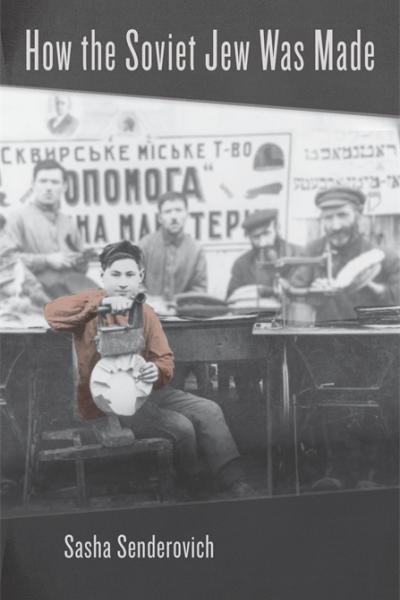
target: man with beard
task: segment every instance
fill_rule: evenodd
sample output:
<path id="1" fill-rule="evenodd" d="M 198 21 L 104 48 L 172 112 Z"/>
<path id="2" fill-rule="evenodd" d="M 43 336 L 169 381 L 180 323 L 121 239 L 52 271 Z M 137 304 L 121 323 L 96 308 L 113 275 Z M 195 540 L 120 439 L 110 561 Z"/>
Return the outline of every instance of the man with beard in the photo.
<path id="1" fill-rule="evenodd" d="M 288 242 L 281 237 L 278 231 L 278 211 L 274 209 L 264 209 L 252 213 L 245 218 L 242 226 L 251 243 L 251 249 L 237 258 L 233 265 L 227 291 L 228 298 L 237 290 L 244 286 L 257 286 L 257 293 L 261 299 L 276 296 L 275 280 L 278 274 L 274 262 L 283 257 L 293 257 L 300 254 L 300 248 Z M 261 394 L 259 383 L 265 371 L 264 361 L 253 361 L 244 363 L 219 365 L 221 378 L 226 380 L 230 373 L 234 372 L 234 380 L 240 397 L 249 400 L 259 399 Z M 290 267 L 283 267 L 279 272 L 280 278 L 288 277 Z"/>
<path id="2" fill-rule="evenodd" d="M 274 209 L 265 209 L 250 214 L 245 220 L 242 225 L 245 233 L 249 238 L 252 248 L 239 257 L 233 264 L 231 276 L 227 292 L 228 297 L 239 287 L 250 285 L 258 285 L 261 297 L 273 296 L 274 292 L 274 280 L 276 276 L 276 270 L 273 264 L 278 258 L 297 256 L 301 250 L 296 246 L 284 240 L 278 233 L 278 211 Z M 281 272 L 281 276 L 287 276 L 288 270 L 284 268 Z"/>
<path id="3" fill-rule="evenodd" d="M 60 212 L 61 199 L 67 188 L 65 169 L 53 159 L 36 162 L 33 172 L 32 194 L 34 201 L 8 216 L 0 251 L 20 258 L 24 264 L 35 276 L 50 299 L 75 292 L 95 285 L 85 274 L 88 267 L 87 254 L 83 253 L 81 236 L 71 218 Z"/>
<path id="4" fill-rule="evenodd" d="M 400 258 L 394 251 L 384 250 L 379 272 L 374 278 L 372 271 L 363 275 L 359 281 L 345 289 L 335 289 L 334 279 L 343 267 L 358 256 L 373 249 L 374 245 L 363 236 L 360 230 L 360 223 L 366 198 L 361 191 L 344 187 L 326 189 L 317 194 L 315 202 L 320 211 L 321 222 L 325 235 L 312 243 L 305 249 L 305 256 L 320 256 L 327 252 L 331 254 L 331 278 L 327 277 L 326 265 L 307 265 L 297 268 L 290 280 L 290 293 L 306 293 L 307 302 L 314 306 L 316 312 L 315 321 L 321 323 L 355 318 L 354 306 L 374 306 L 398 304 L 400 299 Z M 376 486 L 374 479 L 378 467 L 379 449 L 382 439 L 382 433 L 377 425 L 376 416 L 367 411 L 348 407 L 330 407 L 319 413 L 321 420 L 313 429 L 312 438 L 316 444 L 328 444 L 326 451 L 327 460 L 324 477 L 313 484 L 313 489 L 317 491 L 333 490 L 356 486 L 362 488 Z M 348 339 L 340 339 L 334 336 L 325 337 L 323 345 L 319 345 L 315 339 L 310 339 L 308 346 L 304 343 L 303 350 L 307 355 L 307 361 L 317 379 L 323 381 L 342 382 L 342 386 L 353 385 L 355 374 L 357 381 L 364 381 L 364 372 L 369 374 L 374 367 L 372 363 L 369 368 L 361 355 L 366 346 L 357 339 L 349 345 Z M 343 402 L 340 391 L 331 397 Z M 324 431 L 325 440 L 321 441 L 318 437 L 319 431 Z M 373 363 L 379 360 L 374 353 Z M 331 394 L 335 394 L 333 383 Z"/>
<path id="5" fill-rule="evenodd" d="M 158 313 L 168 312 L 169 306 L 173 301 L 175 295 L 184 292 L 196 292 L 203 293 L 207 291 L 207 268 L 205 256 L 201 245 L 188 234 L 184 230 L 188 214 L 187 201 L 186 197 L 180 193 L 171 191 L 162 195 L 158 201 L 158 220 L 160 227 L 155 233 L 146 236 L 139 242 L 144 255 L 145 274 L 145 284 L 149 297 L 149 302 Z M 183 388 L 186 377 L 192 371 L 196 374 L 199 394 L 207 395 L 210 390 L 210 383 L 206 366 L 201 364 L 178 364 L 175 370 L 174 385 L 179 388 Z"/>
<path id="6" fill-rule="evenodd" d="M 386 249 L 379 274 L 360 287 L 336 290 L 327 277 L 325 265 L 302 266 L 295 270 L 290 280 L 292 293 L 297 289 L 311 290 L 306 300 L 316 308 L 316 322 L 339 320 L 355 318 L 354 306 L 380 306 L 397 304 L 400 299 L 400 258 L 394 251 Z M 305 256 L 320 256 L 327 252 L 332 255 L 332 278 L 336 277 L 339 272 L 349 261 L 366 252 L 373 249 L 374 245 L 360 233 L 360 222 L 366 198 L 361 191 L 350 188 L 339 187 L 325 190 L 317 194 L 315 202 L 320 211 L 321 223 L 325 233 L 323 237 L 311 243 L 305 250 Z"/>

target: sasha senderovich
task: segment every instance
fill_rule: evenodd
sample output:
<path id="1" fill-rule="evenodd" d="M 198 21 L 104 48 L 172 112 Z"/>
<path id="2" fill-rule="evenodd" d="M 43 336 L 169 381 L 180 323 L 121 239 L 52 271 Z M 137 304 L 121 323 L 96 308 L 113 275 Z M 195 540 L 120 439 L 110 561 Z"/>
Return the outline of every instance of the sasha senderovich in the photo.
<path id="1" fill-rule="evenodd" d="M 154 533 L 146 540 L 131 540 L 124 534 L 120 533 L 112 540 L 103 540 L 95 533 L 90 539 L 84 540 L 77 539 L 71 534 L 66 534 L 64 538 L 64 558 L 69 559 L 107 559 L 111 558 L 128 559 L 213 559 L 215 550 L 214 542 L 208 533 L 201 539 L 192 536 L 186 540 L 159 540 Z"/>

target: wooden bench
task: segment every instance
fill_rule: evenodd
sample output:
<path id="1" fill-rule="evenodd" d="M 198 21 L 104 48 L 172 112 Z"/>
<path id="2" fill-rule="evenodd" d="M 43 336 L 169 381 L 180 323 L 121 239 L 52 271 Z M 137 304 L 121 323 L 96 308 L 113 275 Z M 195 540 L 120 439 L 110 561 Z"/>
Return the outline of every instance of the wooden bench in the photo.
<path id="1" fill-rule="evenodd" d="M 41 472 L 44 464 L 69 462 L 74 464 L 75 480 L 74 494 L 78 507 L 84 507 L 90 504 L 86 474 L 85 463 L 91 461 L 127 458 L 148 455 L 154 457 L 156 466 L 156 476 L 147 478 L 146 483 L 155 490 L 161 503 L 172 489 L 172 469 L 173 447 L 171 441 L 160 438 L 153 438 L 136 440 L 133 436 L 128 442 L 121 429 L 122 445 L 118 444 L 118 435 L 114 433 L 114 440 L 107 445 L 96 439 L 96 433 L 92 425 L 84 425 L 63 430 L 45 431 L 39 435 L 35 454 L 32 463 L 31 485 L 29 492 L 28 503 L 34 490 L 39 488 L 41 480 Z"/>

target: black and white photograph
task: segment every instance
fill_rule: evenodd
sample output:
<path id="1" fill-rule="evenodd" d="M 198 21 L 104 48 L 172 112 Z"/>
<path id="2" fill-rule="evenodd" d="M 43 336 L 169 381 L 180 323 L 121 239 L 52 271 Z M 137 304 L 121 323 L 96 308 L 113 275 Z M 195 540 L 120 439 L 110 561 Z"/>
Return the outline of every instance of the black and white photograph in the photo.
<path id="1" fill-rule="evenodd" d="M 7 117 L 2 146 L 1 330 L 3 405 L 2 509 L 14 515 L 255 498 L 398 486 L 398 334 L 400 325 L 399 188 L 399 124 L 397 119 L 75 93 L 68 94 L 69 103 L 80 107 L 80 128 L 66 140 L 62 131 L 49 133 L 45 117 L 50 95 L 46 91 L 8 88 L 1 93 Z M 133 134 L 126 137 L 118 124 L 132 114 Z M 52 94 L 56 104 L 65 94 Z"/>

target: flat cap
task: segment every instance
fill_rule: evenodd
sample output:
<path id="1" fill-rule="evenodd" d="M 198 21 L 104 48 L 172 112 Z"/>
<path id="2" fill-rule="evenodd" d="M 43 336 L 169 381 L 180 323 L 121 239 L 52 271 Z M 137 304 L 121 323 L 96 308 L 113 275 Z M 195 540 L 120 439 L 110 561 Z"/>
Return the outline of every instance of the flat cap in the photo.
<path id="1" fill-rule="evenodd" d="M 353 188 L 343 187 L 337 187 L 331 188 L 319 192 L 315 198 L 315 203 L 318 208 L 330 208 L 350 203 L 358 209 L 362 209 L 365 203 L 366 199 L 365 195 L 359 190 Z"/>
<path id="2" fill-rule="evenodd" d="M 275 209 L 265 209 L 263 210 L 259 210 L 247 216 L 244 221 L 242 226 L 246 233 L 252 231 L 252 230 L 265 224 L 268 224 L 272 221 L 277 219 L 278 215 L 278 211 Z"/>

